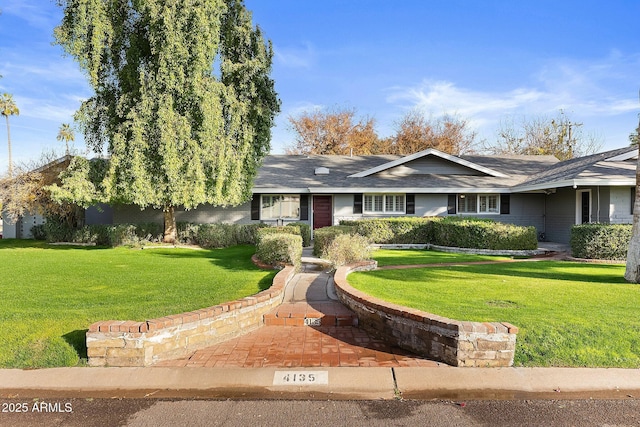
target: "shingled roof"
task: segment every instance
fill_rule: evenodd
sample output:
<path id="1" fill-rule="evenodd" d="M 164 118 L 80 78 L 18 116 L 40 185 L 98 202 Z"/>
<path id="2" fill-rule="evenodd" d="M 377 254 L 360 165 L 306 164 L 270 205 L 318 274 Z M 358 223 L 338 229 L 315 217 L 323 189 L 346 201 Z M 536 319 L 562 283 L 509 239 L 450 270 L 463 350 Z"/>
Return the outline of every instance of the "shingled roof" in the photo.
<path id="1" fill-rule="evenodd" d="M 311 155 L 272 155 L 266 157 L 255 181 L 254 193 L 280 192 L 289 193 L 339 193 L 377 191 L 426 193 L 442 192 L 510 192 L 510 188 L 523 182 L 532 175 L 545 171 L 559 162 L 554 156 L 486 156 L 472 155 L 455 157 L 454 162 L 431 152 L 404 162 L 402 156 L 383 155 L 359 156 Z M 434 156 L 438 162 L 449 163 L 458 170 L 454 173 L 432 173 L 428 170 L 408 175 L 395 175 L 389 172 L 390 168 L 385 166 L 410 165 L 413 160 Z M 329 174 L 316 174 L 316 168 L 325 168 L 329 170 Z M 353 176 L 372 169 L 376 172 L 362 176 Z"/>

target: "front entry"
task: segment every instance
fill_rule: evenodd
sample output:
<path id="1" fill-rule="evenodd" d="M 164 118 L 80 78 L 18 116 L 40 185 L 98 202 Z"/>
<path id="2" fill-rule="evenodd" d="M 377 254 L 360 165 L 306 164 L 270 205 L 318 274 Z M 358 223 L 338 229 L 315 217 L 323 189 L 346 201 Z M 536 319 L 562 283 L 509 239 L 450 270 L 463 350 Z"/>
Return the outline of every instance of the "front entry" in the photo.
<path id="1" fill-rule="evenodd" d="M 582 224 L 591 222 L 591 208 L 592 210 L 591 201 L 591 190 L 578 190 L 576 193 L 576 224 Z"/>
<path id="2" fill-rule="evenodd" d="M 332 196 L 319 196 L 315 195 L 313 198 L 313 230 L 320 228 L 330 226 L 332 225 Z"/>

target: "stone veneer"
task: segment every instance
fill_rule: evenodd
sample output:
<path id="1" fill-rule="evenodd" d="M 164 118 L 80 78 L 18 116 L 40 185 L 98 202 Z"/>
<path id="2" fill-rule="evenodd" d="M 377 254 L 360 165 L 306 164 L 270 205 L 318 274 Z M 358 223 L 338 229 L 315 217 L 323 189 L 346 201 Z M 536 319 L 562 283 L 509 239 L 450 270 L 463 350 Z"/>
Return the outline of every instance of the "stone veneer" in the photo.
<path id="1" fill-rule="evenodd" d="M 294 266 L 287 266 L 275 276 L 271 287 L 253 296 L 203 309 L 141 322 L 129 321 L 103 321 L 92 324 L 86 335 L 87 350 L 90 366 L 148 366 L 158 361 L 184 356 L 194 351 L 253 331 L 264 324 L 264 315 L 282 303 L 284 296 L 284 288 L 295 273 Z"/>
<path id="2" fill-rule="evenodd" d="M 409 350 L 419 355 L 455 366 L 494 367 L 512 367 L 518 328 L 508 323 L 493 323 L 465 322 L 446 318 L 418 310 L 411 309 L 374 298 L 355 289 L 349 285 L 346 279 L 350 272 L 376 269 L 377 265 L 375 261 L 368 261 L 338 268 L 334 276 L 336 290 L 341 301 L 358 314 L 360 327 L 377 336 L 401 348 Z"/>

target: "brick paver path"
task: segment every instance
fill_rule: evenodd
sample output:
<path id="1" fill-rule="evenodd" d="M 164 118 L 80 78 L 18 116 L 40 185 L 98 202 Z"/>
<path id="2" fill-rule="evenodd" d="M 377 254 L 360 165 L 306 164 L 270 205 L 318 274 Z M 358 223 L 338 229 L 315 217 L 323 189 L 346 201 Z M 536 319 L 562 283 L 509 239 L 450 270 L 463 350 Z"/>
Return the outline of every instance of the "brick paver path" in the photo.
<path id="1" fill-rule="evenodd" d="M 351 367 L 357 366 L 376 367 L 434 367 L 446 365 L 417 356 L 373 337 L 363 330 L 351 325 L 357 322 L 357 317 L 337 300 L 333 286 L 332 275 L 323 271 L 321 267 L 313 264 L 305 264 L 305 270 L 294 277 L 285 291 L 285 302 L 264 318 L 266 326 L 242 336 L 195 352 L 184 358 L 159 362 L 155 366 L 188 367 Z M 304 326 L 306 319 L 317 326 Z"/>

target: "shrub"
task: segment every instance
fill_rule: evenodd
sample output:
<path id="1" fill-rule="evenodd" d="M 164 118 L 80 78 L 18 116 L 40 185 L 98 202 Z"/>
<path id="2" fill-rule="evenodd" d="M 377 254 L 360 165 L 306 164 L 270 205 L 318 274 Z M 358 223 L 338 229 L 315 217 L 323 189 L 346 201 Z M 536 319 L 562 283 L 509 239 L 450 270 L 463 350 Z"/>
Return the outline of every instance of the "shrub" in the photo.
<path id="1" fill-rule="evenodd" d="M 111 244 L 109 239 L 110 233 L 110 229 L 114 226 L 106 225 L 99 225 L 88 225 L 74 231 L 72 241 L 75 243 L 92 243 L 101 246 L 110 246 Z"/>
<path id="2" fill-rule="evenodd" d="M 263 262 L 270 265 L 280 265 L 287 264 L 294 265 L 298 271 L 301 267 L 302 245 L 302 237 L 298 235 L 283 233 L 275 233 L 271 234 L 266 234 L 261 237 L 256 248 L 256 256 Z"/>
<path id="3" fill-rule="evenodd" d="M 303 240 L 303 247 L 309 247 L 311 244 L 311 228 L 309 224 L 308 223 L 300 222 L 294 222 L 287 225 L 292 226 L 296 226 L 300 228 L 300 235 L 302 236 Z"/>
<path id="4" fill-rule="evenodd" d="M 198 231 L 200 225 L 192 223 L 186 222 L 177 222 L 177 238 L 178 242 L 191 245 L 193 244 L 197 244 L 197 238 L 196 238 Z"/>
<path id="5" fill-rule="evenodd" d="M 288 225 L 286 226 L 268 227 L 260 228 L 257 232 L 257 237 L 258 243 L 265 235 L 280 234 L 286 234 L 301 235 L 300 231 L 300 227 L 296 226 Z"/>
<path id="6" fill-rule="evenodd" d="M 233 226 L 228 224 L 203 224 L 198 227 L 196 235 L 196 242 L 201 246 L 205 248 L 222 248 L 236 245 L 235 244 Z"/>
<path id="7" fill-rule="evenodd" d="M 537 235 L 535 227 L 525 227 L 502 223 L 487 219 L 451 217 L 432 223 L 433 233 L 433 244 L 442 246 L 497 250 L 532 250 L 537 248 Z"/>
<path id="8" fill-rule="evenodd" d="M 326 254 L 323 255 L 324 258 L 330 261 L 334 268 L 340 266 L 357 262 L 364 260 L 369 259 L 371 252 L 370 243 L 368 239 L 358 234 L 352 235 L 343 234 L 335 236 L 326 249 Z"/>
<path id="9" fill-rule="evenodd" d="M 316 256 L 323 256 L 331 242 L 336 236 L 344 234 L 352 235 L 355 234 L 355 227 L 347 225 L 339 225 L 337 226 L 331 226 L 315 230 L 314 235 L 314 243 L 313 254 Z"/>
<path id="10" fill-rule="evenodd" d="M 31 233 L 34 239 L 39 240 L 45 240 L 46 236 L 44 224 L 39 224 L 41 225 L 36 225 L 32 227 L 31 228 Z"/>
<path id="11" fill-rule="evenodd" d="M 632 233 L 632 224 L 582 224 L 572 226 L 570 243 L 573 256 L 579 258 L 614 260 L 625 260 Z"/>
<path id="12" fill-rule="evenodd" d="M 143 223 L 135 223 L 135 234 L 139 240 L 143 241 L 156 242 L 161 242 L 164 237 L 164 229 L 163 225 L 153 222 L 147 222 Z"/>
<path id="13" fill-rule="evenodd" d="M 132 224 L 119 224 L 108 227 L 107 232 L 108 245 L 113 247 L 117 246 L 128 245 L 136 245 L 139 243 L 139 239 L 136 233 L 136 226 Z"/>
<path id="14" fill-rule="evenodd" d="M 347 225 L 355 227 L 357 233 L 368 238 L 372 243 L 383 244 L 421 244 L 430 243 L 433 239 L 433 235 L 432 222 L 442 220 L 438 217 L 430 217 L 426 218 L 418 217 L 408 217 L 404 218 L 386 218 L 366 219 L 354 221 L 341 221 L 341 225 Z"/>
<path id="15" fill-rule="evenodd" d="M 60 218 L 56 217 L 48 217 L 43 225 L 43 231 L 47 242 L 70 242 L 73 234 L 73 228 Z"/>
<path id="16" fill-rule="evenodd" d="M 212 244 L 231 246 L 242 244 L 256 245 L 257 239 L 257 234 L 258 230 L 269 226 L 263 223 L 251 224 L 197 224 L 185 222 L 177 222 L 178 242 L 186 244 L 197 244 L 206 247 L 223 247 L 221 246 L 208 246 Z M 199 228 L 204 227 L 202 231 Z"/>

